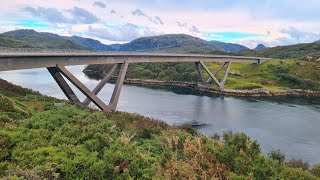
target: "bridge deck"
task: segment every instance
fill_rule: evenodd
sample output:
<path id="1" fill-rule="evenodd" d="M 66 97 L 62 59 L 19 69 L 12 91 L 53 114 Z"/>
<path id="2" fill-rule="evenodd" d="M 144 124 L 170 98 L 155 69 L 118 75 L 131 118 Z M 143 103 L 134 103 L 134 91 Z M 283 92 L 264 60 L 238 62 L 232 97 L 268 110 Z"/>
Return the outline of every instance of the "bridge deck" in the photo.
<path id="1" fill-rule="evenodd" d="M 182 54 L 160 53 L 119 53 L 78 51 L 28 51 L 12 50 L 8 51 L 0 51 L 0 71 L 16 70 L 21 69 L 41 68 L 46 67 L 53 67 L 57 64 L 64 66 L 78 65 L 97 64 L 113 64 L 126 62 L 130 63 L 151 62 L 195 62 L 199 61 L 208 62 L 224 62 L 228 61 L 237 62 L 244 62 L 261 63 L 265 61 L 270 60 L 269 58 L 236 56 L 214 55 L 192 54 Z"/>

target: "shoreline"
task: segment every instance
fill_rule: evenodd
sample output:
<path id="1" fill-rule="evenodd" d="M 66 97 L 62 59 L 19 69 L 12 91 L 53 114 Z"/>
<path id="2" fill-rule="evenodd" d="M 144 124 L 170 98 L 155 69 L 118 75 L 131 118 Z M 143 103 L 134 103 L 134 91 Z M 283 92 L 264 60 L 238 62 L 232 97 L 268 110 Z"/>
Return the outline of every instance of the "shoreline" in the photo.
<path id="1" fill-rule="evenodd" d="M 124 84 L 143 86 L 149 86 L 170 87 L 177 87 L 190 88 L 193 90 L 201 92 L 208 93 L 218 94 L 230 96 L 247 97 L 258 97 L 279 96 L 311 96 L 320 97 L 320 91 L 316 91 L 299 89 L 295 89 L 279 90 L 273 91 L 264 89 L 242 90 L 226 90 L 220 91 L 213 88 L 204 86 L 198 85 L 195 83 L 186 82 L 172 81 L 147 80 L 137 79 L 124 79 Z"/>

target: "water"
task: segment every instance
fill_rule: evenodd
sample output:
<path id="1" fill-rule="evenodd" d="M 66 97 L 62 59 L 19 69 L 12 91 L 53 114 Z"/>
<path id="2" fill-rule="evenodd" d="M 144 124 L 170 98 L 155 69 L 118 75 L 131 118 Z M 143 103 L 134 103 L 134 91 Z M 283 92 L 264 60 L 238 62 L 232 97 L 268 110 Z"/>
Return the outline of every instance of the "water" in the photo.
<path id="1" fill-rule="evenodd" d="M 264 153 L 266 153 L 273 149 L 279 149 L 286 154 L 287 158 L 301 158 L 312 163 L 320 163 L 320 120 L 320 98 L 275 97 L 263 98 L 245 98 L 214 96 L 200 96 L 181 91 L 177 88 L 172 91 L 125 85 L 122 90 L 118 107 L 119 111 L 134 112 L 165 121 L 170 124 L 184 124 L 197 121 L 208 125 L 198 128 L 199 132 L 209 135 L 231 130 L 237 132 L 244 132 L 254 140 L 258 140 Z M 41 93 L 59 98 L 66 98 L 46 69 L 34 69 L 32 70 L 23 70 L 7 72 L 0 72 L 0 77 L 16 84 L 41 92 Z M 84 67 L 82 66 L 76 66 L 67 68 L 92 90 L 99 81 L 87 79 L 81 71 Z M 114 86 L 113 84 L 107 84 L 105 88 L 100 92 L 99 96 L 103 101 L 108 102 Z M 83 101 L 84 97 L 79 91 L 75 91 Z"/>

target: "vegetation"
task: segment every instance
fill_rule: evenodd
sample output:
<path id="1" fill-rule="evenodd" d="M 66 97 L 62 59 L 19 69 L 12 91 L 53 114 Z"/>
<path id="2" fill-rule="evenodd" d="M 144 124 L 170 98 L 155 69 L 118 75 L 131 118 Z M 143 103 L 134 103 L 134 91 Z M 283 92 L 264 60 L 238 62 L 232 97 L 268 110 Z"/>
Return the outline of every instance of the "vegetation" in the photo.
<path id="1" fill-rule="evenodd" d="M 228 132 L 220 136 L 216 135 L 212 138 L 197 134 L 190 128 L 171 127 L 163 122 L 133 114 L 119 112 L 105 113 L 85 108 L 78 107 L 68 103 L 62 107 L 53 106 L 53 97 L 43 101 L 43 96 L 33 93 L 36 98 L 22 98 L 20 92 L 9 97 L 1 93 L 0 126 L 0 178 L 9 179 L 131 179 L 210 179 L 214 178 L 221 179 L 319 179 L 319 164 L 309 168 L 303 168 L 290 165 L 279 158 L 280 152 L 265 157 L 261 152 L 258 142 L 252 141 L 245 134 L 239 133 L 235 134 Z M 30 91 L 16 86 L 16 92 Z"/>
<path id="2" fill-rule="evenodd" d="M 83 46 L 74 43 L 70 40 L 63 39 L 62 36 L 57 35 L 49 33 L 39 33 L 33 30 L 15 30 L 17 31 L 12 31 L 1 34 L 0 39 L 0 47 L 9 47 L 16 48 L 20 47 L 24 48 L 25 47 L 34 48 L 55 49 L 70 49 L 83 50 L 87 50 L 87 48 Z"/>
<path id="3" fill-rule="evenodd" d="M 23 42 L 7 36 L 0 34 L 0 47 L 18 48 L 24 48 L 31 47 L 29 46 Z"/>
<path id="4" fill-rule="evenodd" d="M 319 56 L 320 54 L 320 43 L 306 43 L 304 44 L 299 44 L 287 46 L 279 46 L 271 48 L 264 49 L 259 51 L 249 50 L 242 51 L 236 54 L 239 55 L 252 56 L 267 57 L 279 59 L 286 59 L 301 58 L 309 56 Z"/>
<path id="5" fill-rule="evenodd" d="M 260 65 L 248 63 L 232 63 L 227 81 L 226 82 L 226 89 L 252 89 L 261 88 L 269 90 L 276 90 L 289 88 L 315 90 L 320 90 L 320 63 L 316 61 L 296 60 L 271 60 Z M 172 81 L 178 81 L 199 82 L 199 76 L 193 63 L 138 63 L 136 64 L 130 64 L 128 69 L 127 78 L 150 79 Z M 107 71 L 108 67 L 100 65 L 89 65 L 86 69 L 85 73 L 90 77 L 100 79 L 105 75 L 105 71 Z M 213 73 L 220 65 L 219 63 L 205 63 Z M 217 76 L 220 80 L 222 77 L 224 72 L 220 72 Z M 204 72 L 203 72 L 206 78 L 210 77 Z"/>

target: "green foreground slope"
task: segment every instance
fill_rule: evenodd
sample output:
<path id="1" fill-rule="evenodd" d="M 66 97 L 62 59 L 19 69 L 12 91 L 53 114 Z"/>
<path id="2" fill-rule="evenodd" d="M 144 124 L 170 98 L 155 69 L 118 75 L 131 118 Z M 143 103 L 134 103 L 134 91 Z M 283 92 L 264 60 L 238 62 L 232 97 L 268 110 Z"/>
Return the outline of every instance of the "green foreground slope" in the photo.
<path id="1" fill-rule="evenodd" d="M 221 137 L 217 134 L 214 138 L 198 135 L 190 128 L 178 128 L 169 126 L 165 123 L 133 114 L 119 112 L 105 113 L 85 108 L 78 107 L 68 103 L 62 107 L 54 107 L 52 103 L 62 101 L 52 98 L 42 96 L 35 92 L 11 85 L 5 81 L 0 81 L 0 148 L 0 178 L 9 179 L 101 179 L 208 179 L 216 178 L 221 179 L 318 179 L 320 166 L 316 165 L 312 168 L 305 168 L 298 163 L 286 164 L 280 152 L 274 152 L 266 156 L 262 155 L 259 144 L 243 134 L 224 133 Z M 4 91 L 1 87 L 14 87 L 14 91 L 9 93 L 6 88 Z"/>

